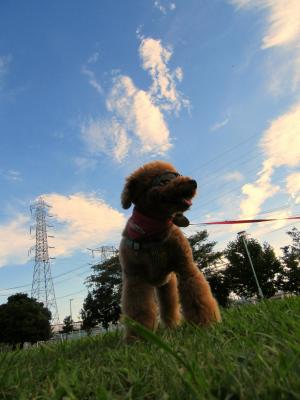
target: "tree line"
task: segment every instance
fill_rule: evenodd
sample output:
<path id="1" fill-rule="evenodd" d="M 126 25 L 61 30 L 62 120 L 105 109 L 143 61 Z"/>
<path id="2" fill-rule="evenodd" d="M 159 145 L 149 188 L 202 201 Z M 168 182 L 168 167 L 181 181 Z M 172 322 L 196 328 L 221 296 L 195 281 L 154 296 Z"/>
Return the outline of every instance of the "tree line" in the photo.
<path id="1" fill-rule="evenodd" d="M 229 243 L 223 251 L 215 251 L 216 242 L 209 241 L 207 231 L 203 230 L 191 236 L 189 240 L 195 261 L 210 283 L 212 290 L 220 305 L 224 307 L 228 306 L 232 298 L 240 298 L 249 299 L 257 296 L 257 288 L 242 238 L 238 237 Z M 280 292 L 300 295 L 300 231 L 294 228 L 286 234 L 291 238 L 291 244 L 281 248 L 283 254 L 278 258 L 272 247 L 267 243 L 260 244 L 257 240 L 252 238 L 246 241 L 264 297 L 269 298 Z M 121 268 L 118 256 L 114 256 L 102 263 L 92 266 L 92 274 L 85 280 L 89 290 L 81 311 L 82 328 L 88 331 L 97 325 L 107 329 L 112 324 L 116 324 L 119 320 L 121 311 L 120 304 L 122 284 Z M 18 293 L 9 297 L 7 303 L 0 305 L 0 352 L 2 343 L 8 343 L 14 347 L 23 346 L 24 342 L 34 343 L 41 340 L 49 340 L 52 334 L 50 325 L 51 313 L 43 304 L 23 293 Z M 63 332 L 68 333 L 73 330 L 73 322 L 68 315 L 64 320 Z"/>
<path id="2" fill-rule="evenodd" d="M 231 241 L 223 251 L 215 251 L 216 242 L 208 240 L 208 233 L 205 229 L 189 237 L 189 241 L 192 248 L 194 260 L 209 282 L 213 293 L 221 306 L 227 307 L 234 298 L 246 299 L 257 297 L 258 290 L 242 237 L 238 236 L 235 240 Z M 247 245 L 255 270 L 259 284 L 265 298 L 269 298 L 278 293 L 300 294 L 300 231 L 294 228 L 287 232 L 292 241 L 291 245 L 287 245 L 281 248 L 282 252 L 281 257 L 277 257 L 272 247 L 266 242 L 260 244 L 258 240 L 251 238 L 247 240 Z M 119 320 L 121 310 L 120 305 L 122 280 L 121 273 L 121 268 L 118 255 L 92 267 L 93 273 L 88 277 L 87 282 L 89 292 L 84 302 L 81 312 L 83 330 L 89 330 L 98 325 L 106 329 L 112 324 L 116 324 Z"/>

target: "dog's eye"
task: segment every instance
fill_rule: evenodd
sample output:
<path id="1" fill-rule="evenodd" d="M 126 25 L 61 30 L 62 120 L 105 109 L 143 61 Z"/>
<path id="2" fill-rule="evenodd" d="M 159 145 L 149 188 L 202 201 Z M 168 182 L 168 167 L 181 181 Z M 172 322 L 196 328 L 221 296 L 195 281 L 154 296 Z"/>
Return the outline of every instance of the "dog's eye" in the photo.
<path id="1" fill-rule="evenodd" d="M 160 181 L 160 186 L 163 186 L 171 181 L 170 179 L 164 179 Z"/>
<path id="2" fill-rule="evenodd" d="M 159 176 L 155 177 L 152 183 L 153 186 L 163 186 L 165 185 L 177 177 L 181 175 L 180 174 L 176 172 L 168 172 L 168 171 Z"/>

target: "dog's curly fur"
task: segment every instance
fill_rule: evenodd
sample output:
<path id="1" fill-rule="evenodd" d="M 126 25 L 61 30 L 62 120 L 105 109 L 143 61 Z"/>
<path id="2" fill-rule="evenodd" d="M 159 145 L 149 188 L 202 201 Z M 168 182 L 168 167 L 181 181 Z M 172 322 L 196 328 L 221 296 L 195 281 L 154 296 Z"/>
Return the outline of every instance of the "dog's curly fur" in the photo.
<path id="1" fill-rule="evenodd" d="M 157 317 L 157 307 L 159 304 L 159 311 L 160 319 L 165 326 L 172 328 L 179 324 L 181 317 L 181 311 L 186 320 L 197 325 L 206 326 L 212 322 L 221 320 L 218 304 L 212 294 L 208 283 L 194 262 L 191 248 L 188 241 L 175 223 L 171 223 L 167 230 L 156 237 L 158 244 L 138 250 L 134 250 L 126 245 L 126 240 L 128 233 L 125 228 L 120 246 L 120 260 L 122 267 L 123 282 L 122 297 L 122 311 L 123 315 L 137 321 L 149 329 L 155 329 Z M 133 204 L 140 213 L 156 220 L 164 221 L 187 210 L 191 203 L 191 198 L 196 194 L 196 182 L 187 177 L 179 176 L 160 185 L 153 186 L 153 180 L 163 174 L 166 170 L 177 172 L 171 164 L 161 161 L 147 163 L 128 177 L 121 197 L 122 207 L 127 209 Z M 135 337 L 133 331 L 127 327 L 125 337 L 129 340 Z"/>

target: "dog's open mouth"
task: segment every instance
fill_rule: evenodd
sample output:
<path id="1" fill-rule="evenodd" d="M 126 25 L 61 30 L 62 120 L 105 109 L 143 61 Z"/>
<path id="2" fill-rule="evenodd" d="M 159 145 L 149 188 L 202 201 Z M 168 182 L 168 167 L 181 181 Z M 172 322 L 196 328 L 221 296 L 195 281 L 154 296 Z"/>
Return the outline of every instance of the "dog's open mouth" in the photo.
<path id="1" fill-rule="evenodd" d="M 182 203 L 190 207 L 192 204 L 192 199 L 190 198 L 183 198 L 181 201 Z"/>
<path id="2" fill-rule="evenodd" d="M 179 199 L 176 202 L 178 205 L 182 207 L 182 206 L 186 209 L 192 206 L 192 198 L 190 197 L 183 197 Z"/>
<path id="3" fill-rule="evenodd" d="M 186 197 L 181 197 L 183 198 L 171 199 L 166 200 L 170 203 L 177 204 L 179 206 L 184 206 L 184 208 L 189 208 L 192 204 L 192 198 Z"/>

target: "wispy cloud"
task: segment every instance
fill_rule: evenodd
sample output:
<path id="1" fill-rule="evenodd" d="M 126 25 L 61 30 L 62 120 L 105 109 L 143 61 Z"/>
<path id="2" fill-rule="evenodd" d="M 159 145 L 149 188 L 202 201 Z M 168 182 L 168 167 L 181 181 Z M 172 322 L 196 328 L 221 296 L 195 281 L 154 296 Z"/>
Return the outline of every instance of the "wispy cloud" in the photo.
<path id="1" fill-rule="evenodd" d="M 259 213 L 262 205 L 267 199 L 271 197 L 279 191 L 279 186 L 272 184 L 271 180 L 274 169 L 273 169 L 272 165 L 265 161 L 262 168 L 257 175 L 258 177 L 254 183 L 249 183 L 245 184 L 242 188 L 242 193 L 244 194 L 244 198 L 240 204 L 241 214 L 241 218 L 244 218 L 248 216 L 254 216 Z"/>
<path id="2" fill-rule="evenodd" d="M 82 171 L 92 170 L 96 168 L 97 162 L 95 159 L 84 157 L 75 157 L 73 161 L 76 166 L 78 170 L 78 172 L 84 172 Z"/>
<path id="3" fill-rule="evenodd" d="M 279 187 L 272 184 L 272 177 L 276 169 L 282 167 L 296 167 L 300 165 L 300 137 L 299 133 L 300 119 L 300 102 L 290 108 L 287 112 L 277 118 L 272 122 L 264 133 L 259 145 L 263 151 L 264 156 L 264 160 L 257 179 L 254 183 L 249 183 L 243 186 L 242 191 L 245 197 L 240 204 L 242 216 L 253 215 L 257 214 L 260 210 L 261 205 L 269 198 L 279 191 Z"/>
<path id="4" fill-rule="evenodd" d="M 93 53 L 89 58 L 87 62 L 89 64 L 95 64 L 98 60 L 100 56 L 100 53 L 97 51 Z"/>
<path id="5" fill-rule="evenodd" d="M 103 89 L 101 85 L 97 79 L 95 73 L 91 68 L 92 65 L 97 63 L 98 60 L 100 55 L 99 52 L 94 52 L 88 59 L 87 63 L 85 64 L 81 67 L 81 73 L 86 76 L 88 77 L 89 84 L 100 94 L 102 95 L 103 93 Z"/>
<path id="6" fill-rule="evenodd" d="M 85 65 L 83 65 L 81 69 L 81 72 L 82 74 L 87 76 L 89 80 L 89 84 L 94 88 L 96 89 L 96 90 L 99 94 L 103 94 L 103 90 L 101 85 L 97 80 L 95 76 L 95 73 Z"/>
<path id="7" fill-rule="evenodd" d="M 0 92 L 3 88 L 5 77 L 9 71 L 9 66 L 12 60 L 12 56 L 11 55 L 8 55 L 4 56 L 0 56 Z"/>
<path id="8" fill-rule="evenodd" d="M 111 120 L 95 119 L 90 118 L 87 122 L 82 125 L 81 131 L 82 137 L 91 153 L 95 155 L 103 153 L 113 157 L 117 162 L 121 162 L 127 155 L 131 141 L 128 137 L 127 133 L 123 126 L 118 122 L 116 118 L 112 118 Z"/>
<path id="9" fill-rule="evenodd" d="M 115 243 L 119 240 L 121 230 L 125 222 L 125 218 L 123 214 L 109 206 L 105 201 L 92 194 L 76 193 L 70 196 L 67 196 L 56 193 L 42 195 L 46 202 L 52 206 L 51 211 L 58 223 L 55 229 L 55 239 L 52 239 L 51 245 L 56 246 L 51 251 L 51 256 L 67 257 L 79 251 L 85 251 L 87 247 L 91 247 L 106 243 Z M 22 214 L 16 214 L 10 221 L 4 224 L 0 224 L 0 267 L 10 264 L 25 264 L 28 260 L 28 249 L 34 244 L 29 235 L 29 227 L 31 222 L 29 216 Z"/>
<path id="10" fill-rule="evenodd" d="M 287 89 L 294 91 L 299 88 L 300 80 L 300 2 L 296 0 L 230 0 L 228 1 L 239 9 L 254 9 L 261 10 L 265 19 L 265 25 L 261 43 L 261 51 L 269 50 L 269 63 L 266 68 L 271 92 L 275 94 L 288 93 Z M 300 137 L 299 133 L 300 119 L 300 102 L 290 106 L 289 110 L 273 120 L 264 132 L 259 145 L 263 152 L 264 158 L 256 180 L 243 186 L 242 191 L 245 196 L 240 205 L 242 216 L 253 215 L 259 212 L 263 203 L 278 192 L 284 190 L 271 182 L 276 170 L 282 167 L 296 167 L 300 165 Z M 286 190 L 289 194 L 290 187 L 289 182 L 295 178 L 293 176 L 287 182 Z"/>
<path id="11" fill-rule="evenodd" d="M 168 63 L 172 55 L 171 50 L 163 47 L 160 40 L 140 37 L 141 41 L 139 49 L 139 53 L 143 68 L 148 71 L 152 79 L 152 83 L 148 90 L 138 88 L 129 76 L 118 74 L 113 78 L 113 83 L 106 99 L 106 108 L 112 117 L 106 118 L 90 119 L 82 125 L 81 134 L 89 149 L 92 153 L 103 152 L 113 157 L 116 161 L 121 162 L 129 153 L 140 154 L 163 155 L 172 147 L 169 129 L 165 119 L 165 112 L 171 112 L 178 113 L 181 108 L 188 106 L 188 102 L 176 88 L 177 83 L 182 80 L 183 73 L 180 68 L 170 71 Z"/>
<path id="12" fill-rule="evenodd" d="M 158 9 L 161 13 L 165 14 L 169 11 L 174 11 L 176 8 L 176 4 L 173 2 L 166 0 L 155 0 L 154 3 L 154 7 Z"/>
<path id="13" fill-rule="evenodd" d="M 23 180 L 20 172 L 14 169 L 11 169 L 6 171 L 0 172 L 0 175 L 6 179 L 7 180 L 13 182 L 21 181 Z"/>
<path id="14" fill-rule="evenodd" d="M 143 38 L 139 48 L 139 52 L 143 68 L 148 71 L 152 79 L 152 84 L 149 90 L 149 93 L 154 102 L 163 110 L 174 111 L 179 111 L 182 106 L 188 107 L 189 103 L 177 89 L 177 82 L 180 82 L 183 78 L 183 70 L 178 66 L 172 73 L 168 67 L 168 63 L 172 55 L 172 50 L 162 46 L 161 40 L 156 40 L 152 38 Z"/>
<path id="15" fill-rule="evenodd" d="M 266 18 L 265 28 L 261 43 L 261 48 L 265 50 L 268 49 L 275 49 L 279 50 L 276 54 L 272 54 L 272 59 L 268 66 L 268 74 L 270 77 L 270 88 L 273 93 L 277 94 L 289 88 L 295 91 L 299 86 L 300 82 L 300 26 L 299 22 L 300 18 L 300 0 L 228 0 L 234 5 L 240 9 L 249 9 L 253 8 L 260 9 L 265 12 Z"/>
<path id="16" fill-rule="evenodd" d="M 229 173 L 228 173 L 223 176 L 223 179 L 226 181 L 232 181 L 239 182 L 243 180 L 244 178 L 244 176 L 238 171 L 233 171 Z"/>
<path id="17" fill-rule="evenodd" d="M 296 204 L 300 204 L 300 172 L 294 172 L 287 176 L 286 181 L 286 190 L 295 201 Z"/>
<path id="18" fill-rule="evenodd" d="M 229 121 L 229 117 L 228 117 L 222 121 L 218 122 L 217 122 L 211 126 L 210 131 L 213 132 L 217 131 L 221 129 L 227 125 Z"/>

